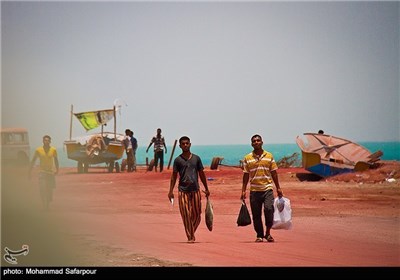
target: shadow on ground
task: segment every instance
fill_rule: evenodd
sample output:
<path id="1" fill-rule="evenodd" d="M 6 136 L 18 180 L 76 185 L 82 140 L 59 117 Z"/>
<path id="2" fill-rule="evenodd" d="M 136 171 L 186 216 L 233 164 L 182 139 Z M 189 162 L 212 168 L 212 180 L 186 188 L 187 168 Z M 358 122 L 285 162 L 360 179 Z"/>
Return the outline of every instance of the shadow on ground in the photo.
<path id="1" fill-rule="evenodd" d="M 300 180 L 298 181 L 319 181 L 323 178 L 315 174 L 309 173 L 296 173 L 296 177 Z"/>

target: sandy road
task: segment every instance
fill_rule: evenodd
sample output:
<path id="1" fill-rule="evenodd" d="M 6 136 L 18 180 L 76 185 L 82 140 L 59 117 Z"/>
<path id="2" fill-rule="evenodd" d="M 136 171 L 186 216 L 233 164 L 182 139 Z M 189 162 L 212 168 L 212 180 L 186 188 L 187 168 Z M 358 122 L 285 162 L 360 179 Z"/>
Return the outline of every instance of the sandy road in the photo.
<path id="1" fill-rule="evenodd" d="M 286 196 L 291 199 L 293 211 L 293 228 L 289 230 L 273 230 L 275 243 L 254 243 L 255 235 L 252 226 L 236 227 L 236 220 L 240 205 L 241 171 L 236 168 L 223 167 L 218 171 L 206 170 L 215 214 L 213 232 L 207 231 L 204 216 L 196 235 L 196 242 L 192 244 L 187 243 L 177 205 L 171 207 L 167 198 L 170 170 L 161 173 L 147 172 L 142 169 L 135 173 L 110 174 L 103 169 L 93 169 L 87 174 L 77 174 L 74 168 L 63 168 L 57 179 L 58 184 L 51 208 L 48 212 L 40 211 L 34 178 L 28 182 L 19 177 L 4 181 L 8 187 L 15 185 L 14 190 L 2 195 L 9 201 L 18 198 L 18 202 L 1 209 L 8 214 L 2 221 L 3 227 L 15 223 L 3 231 L 2 246 L 19 246 L 23 243 L 30 243 L 30 256 L 19 260 L 21 265 L 133 266 L 150 267 L 155 266 L 246 267 L 400 267 L 400 184 L 360 184 L 353 182 L 324 182 L 300 181 L 295 170 L 281 170 L 280 175 L 281 185 Z M 15 189 L 22 191 L 15 194 Z"/>

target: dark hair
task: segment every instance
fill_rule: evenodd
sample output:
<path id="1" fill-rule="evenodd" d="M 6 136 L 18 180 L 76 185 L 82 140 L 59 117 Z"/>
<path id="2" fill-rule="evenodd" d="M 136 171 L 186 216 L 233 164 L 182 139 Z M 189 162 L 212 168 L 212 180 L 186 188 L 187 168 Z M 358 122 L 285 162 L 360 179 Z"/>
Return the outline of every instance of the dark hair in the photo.
<path id="1" fill-rule="evenodd" d="M 322 130 L 320 130 L 319 129 L 318 134 L 324 134 L 324 131 Z"/>
<path id="2" fill-rule="evenodd" d="M 183 136 L 179 139 L 179 143 L 180 143 L 185 140 L 188 140 L 190 143 L 190 138 L 187 136 Z"/>
<path id="3" fill-rule="evenodd" d="M 44 134 L 43 139 L 48 138 L 51 142 L 51 137 L 49 135 L 45 135 Z"/>
<path id="4" fill-rule="evenodd" d="M 256 134 L 251 137 L 251 142 L 254 138 L 259 137 L 262 141 L 262 137 L 260 135 Z"/>

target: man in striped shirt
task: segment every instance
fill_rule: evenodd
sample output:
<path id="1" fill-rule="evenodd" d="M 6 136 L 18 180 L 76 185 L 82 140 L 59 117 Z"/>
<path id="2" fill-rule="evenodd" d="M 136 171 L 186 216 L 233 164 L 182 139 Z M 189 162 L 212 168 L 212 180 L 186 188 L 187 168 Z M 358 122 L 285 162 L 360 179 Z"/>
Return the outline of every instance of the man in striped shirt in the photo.
<path id="1" fill-rule="evenodd" d="M 277 193 L 280 198 L 284 195 L 280 187 L 277 172 L 278 168 L 272 154 L 266 151 L 262 147 L 263 144 L 262 137 L 257 134 L 251 137 L 251 144 L 254 150 L 245 156 L 243 162 L 243 174 L 241 199 L 244 200 L 246 197 L 246 191 L 248 182 L 250 181 L 250 203 L 254 229 L 256 231 L 257 235 L 255 242 L 263 242 L 263 238 L 265 238 L 267 242 L 274 242 L 274 238 L 270 235 L 270 230 L 273 224 L 274 204 L 273 184 L 276 186 Z M 262 208 L 264 212 L 266 228 L 265 235 L 262 220 Z"/>
<path id="2" fill-rule="evenodd" d="M 167 153 L 167 149 L 164 137 L 161 134 L 161 130 L 159 127 L 157 130 L 157 135 L 152 138 L 150 143 L 147 149 L 146 150 L 146 154 L 153 143 L 154 143 L 154 162 L 155 172 L 157 172 L 157 169 L 158 161 L 160 161 L 160 172 L 164 171 L 163 170 L 164 158 L 164 150 L 165 148 L 165 153 Z"/>

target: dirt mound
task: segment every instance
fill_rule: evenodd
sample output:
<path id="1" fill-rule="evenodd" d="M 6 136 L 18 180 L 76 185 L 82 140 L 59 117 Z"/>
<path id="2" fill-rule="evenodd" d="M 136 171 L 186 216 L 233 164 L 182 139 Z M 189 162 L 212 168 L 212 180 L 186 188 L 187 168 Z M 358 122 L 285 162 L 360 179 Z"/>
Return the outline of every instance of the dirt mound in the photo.
<path id="1" fill-rule="evenodd" d="M 391 182 L 400 182 L 400 161 L 380 161 L 375 164 L 376 165 L 368 170 L 360 172 L 349 173 L 337 175 L 327 178 L 326 181 L 336 182 L 334 181 L 345 182 L 370 183 L 381 183 L 386 181 Z"/>

